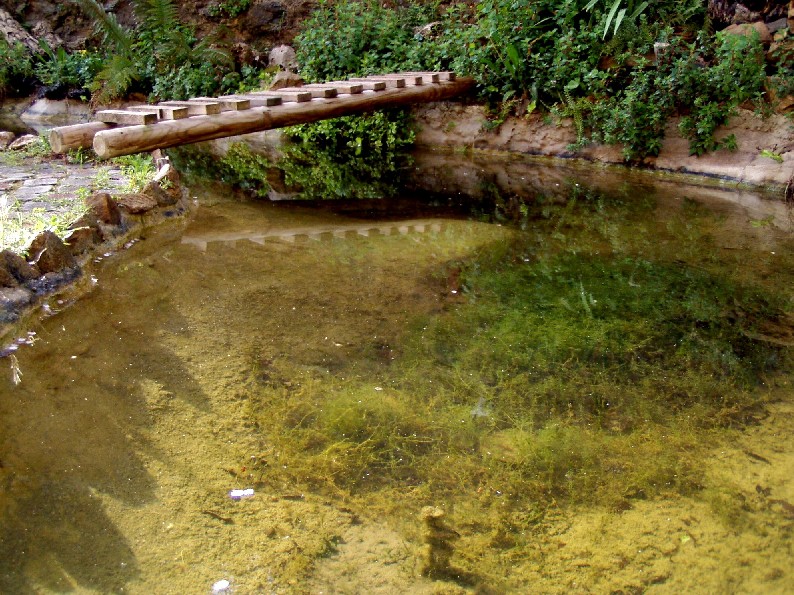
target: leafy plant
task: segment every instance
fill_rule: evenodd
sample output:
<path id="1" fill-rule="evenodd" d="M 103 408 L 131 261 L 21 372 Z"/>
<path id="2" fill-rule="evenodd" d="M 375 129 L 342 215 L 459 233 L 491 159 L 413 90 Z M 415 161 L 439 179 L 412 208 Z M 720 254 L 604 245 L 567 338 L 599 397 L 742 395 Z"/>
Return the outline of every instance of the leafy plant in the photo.
<path id="1" fill-rule="evenodd" d="M 211 5 L 207 7 L 207 15 L 214 17 L 218 17 L 222 16 L 226 17 L 233 18 L 247 11 L 251 4 L 251 0 L 225 0 Z"/>
<path id="2" fill-rule="evenodd" d="M 0 99 L 10 94 L 17 94 L 26 90 L 33 75 L 33 60 L 27 49 L 20 42 L 10 46 L 5 39 L 0 35 Z"/>
<path id="3" fill-rule="evenodd" d="M 58 86 L 63 86 L 71 88 L 84 88 L 90 85 L 102 67 L 102 58 L 98 54 L 82 50 L 68 54 L 63 47 L 53 50 L 46 41 L 41 40 L 40 44 L 47 59 L 40 62 L 35 68 L 35 73 L 41 82 L 47 85 Z"/>
<path id="4" fill-rule="evenodd" d="M 632 22 L 639 17 L 648 6 L 649 2 L 643 1 L 636 5 L 633 0 L 628 0 L 626 6 L 622 6 L 624 0 L 613 0 L 612 4 L 606 16 L 602 38 L 605 39 L 609 32 L 610 26 L 614 24 L 612 35 L 617 35 L 619 29 L 625 18 L 628 18 L 628 22 Z M 591 11 L 599 2 L 599 0 L 591 0 L 585 7 L 585 11 Z"/>

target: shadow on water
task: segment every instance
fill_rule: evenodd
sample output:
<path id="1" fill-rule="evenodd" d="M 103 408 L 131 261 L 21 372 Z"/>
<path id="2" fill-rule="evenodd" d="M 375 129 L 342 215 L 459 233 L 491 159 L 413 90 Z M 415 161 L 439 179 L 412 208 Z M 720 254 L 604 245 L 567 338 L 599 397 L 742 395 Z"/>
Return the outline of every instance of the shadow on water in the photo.
<path id="1" fill-rule="evenodd" d="M 191 339 L 182 314 L 170 307 L 165 297 L 170 289 L 169 271 L 135 265 L 118 268 L 110 261 L 105 267 L 111 291 L 100 285 L 90 295 L 67 308 L 69 316 L 55 315 L 35 325 L 35 342 L 24 350 L 21 366 L 21 382 L 15 387 L 5 373 L 2 379 L 0 454 L 0 524 L 0 592 L 21 593 L 46 591 L 67 592 L 78 588 L 117 593 L 141 572 L 127 535 L 122 534 L 105 512 L 108 499 L 120 501 L 135 509 L 155 499 L 157 485 L 142 458 L 165 460 L 169 458 L 145 437 L 144 429 L 151 425 L 153 413 L 140 396 L 141 383 L 157 383 L 165 394 L 181 399 L 195 410 L 209 410 L 209 400 L 180 359 L 161 340 L 165 333 Z M 152 315 L 142 317 L 124 304 L 133 304 Z"/>

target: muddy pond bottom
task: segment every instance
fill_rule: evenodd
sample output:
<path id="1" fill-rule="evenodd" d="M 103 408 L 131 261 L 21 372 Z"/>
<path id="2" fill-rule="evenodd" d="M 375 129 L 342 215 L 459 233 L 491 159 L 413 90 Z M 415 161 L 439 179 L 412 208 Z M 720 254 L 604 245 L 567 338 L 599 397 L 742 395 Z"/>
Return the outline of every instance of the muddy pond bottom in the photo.
<path id="1" fill-rule="evenodd" d="M 792 350 L 794 340 L 794 251 L 790 215 L 782 204 L 728 192 L 549 169 L 523 162 L 446 164 L 430 159 L 419 165 L 472 174 L 439 188 L 412 188 L 412 200 L 394 199 L 385 217 L 383 203 L 274 203 L 250 201 L 213 186 L 197 190 L 201 203 L 192 221 L 152 231 L 129 249 L 97 263 L 94 290 L 62 311 L 30 326 L 32 342 L 0 361 L 0 591 L 10 593 L 785 593 L 794 590 L 792 531 L 794 524 L 794 414 Z"/>

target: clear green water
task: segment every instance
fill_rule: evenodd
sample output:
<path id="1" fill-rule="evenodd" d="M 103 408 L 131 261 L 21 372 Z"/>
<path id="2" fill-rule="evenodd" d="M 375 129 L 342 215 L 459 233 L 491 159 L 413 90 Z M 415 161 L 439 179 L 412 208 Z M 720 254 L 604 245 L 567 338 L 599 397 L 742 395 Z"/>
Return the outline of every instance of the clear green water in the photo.
<path id="1" fill-rule="evenodd" d="M 0 592 L 207 593 L 222 579 L 234 593 L 790 592 L 794 490 L 792 351 L 794 340 L 794 255 L 790 212 L 784 204 L 755 196 L 612 172 L 576 171 L 519 160 L 477 161 L 430 154 L 419 157 L 402 199 L 378 202 L 303 204 L 250 202 L 219 186 L 196 187 L 201 203 L 192 220 L 148 232 L 144 240 L 96 265 L 94 289 L 55 315 L 30 325 L 36 340 L 0 362 L 6 370 L 0 384 Z M 237 500 L 228 497 L 232 489 L 252 489 L 255 495 Z M 446 512 L 435 526 L 427 505 Z M 11 364 L 22 374 L 14 385 Z"/>

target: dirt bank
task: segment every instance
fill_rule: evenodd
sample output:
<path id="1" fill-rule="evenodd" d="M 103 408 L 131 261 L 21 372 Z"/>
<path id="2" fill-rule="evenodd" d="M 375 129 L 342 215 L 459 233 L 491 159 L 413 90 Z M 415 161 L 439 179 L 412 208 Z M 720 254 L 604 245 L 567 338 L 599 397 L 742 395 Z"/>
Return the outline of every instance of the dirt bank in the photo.
<path id="1" fill-rule="evenodd" d="M 710 176 L 738 183 L 784 189 L 794 174 L 794 121 L 779 114 L 764 119 L 749 110 L 741 109 L 728 125 L 717 131 L 717 139 L 734 133 L 738 146 L 736 151 L 722 150 L 701 156 L 689 155 L 688 142 L 678 132 L 679 118 L 674 118 L 667 124 L 665 141 L 658 157 L 647 159 L 643 166 L 661 170 Z M 590 145 L 578 152 L 569 148 L 576 140 L 576 129 L 571 121 L 555 122 L 548 115 L 534 114 L 523 118 L 511 117 L 495 130 L 487 130 L 482 126 L 486 119 L 485 109 L 481 106 L 456 103 L 434 103 L 416 107 L 414 111 L 420 130 L 417 137 L 417 144 L 423 146 L 464 147 L 489 151 L 501 151 L 566 158 L 579 158 L 595 162 L 615 164 L 623 163 L 621 148 L 617 146 Z M 764 149 L 774 156 L 762 156 Z"/>

